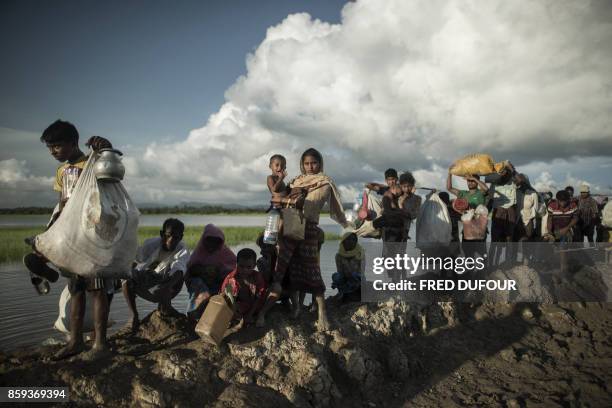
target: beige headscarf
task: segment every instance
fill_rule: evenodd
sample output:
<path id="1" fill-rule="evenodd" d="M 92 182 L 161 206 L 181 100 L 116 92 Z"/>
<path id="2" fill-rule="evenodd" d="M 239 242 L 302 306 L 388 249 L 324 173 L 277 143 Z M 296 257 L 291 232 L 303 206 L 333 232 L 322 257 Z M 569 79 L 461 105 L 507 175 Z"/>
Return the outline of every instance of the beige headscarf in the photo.
<path id="1" fill-rule="evenodd" d="M 300 161 L 300 169 L 302 174 L 294 179 L 290 184 L 290 188 L 306 188 L 308 192 L 304 206 L 304 213 L 307 219 L 318 219 L 320 211 L 328 197 L 326 185 L 331 189 L 331 194 L 329 194 L 330 216 L 333 220 L 343 226 L 347 224 L 342 205 L 341 197 L 333 181 L 330 177 L 323 173 L 323 159 L 320 153 L 314 149 L 309 149 L 304 152 Z M 315 174 L 306 174 L 303 164 L 303 159 L 307 156 L 313 156 L 319 161 L 320 165 L 319 173 Z"/>

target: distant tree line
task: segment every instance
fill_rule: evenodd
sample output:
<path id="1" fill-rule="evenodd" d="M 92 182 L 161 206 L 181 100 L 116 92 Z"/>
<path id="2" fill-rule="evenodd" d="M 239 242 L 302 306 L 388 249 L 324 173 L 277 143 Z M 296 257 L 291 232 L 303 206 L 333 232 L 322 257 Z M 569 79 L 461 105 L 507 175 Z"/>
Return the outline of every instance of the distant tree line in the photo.
<path id="1" fill-rule="evenodd" d="M 138 208 L 142 214 L 200 214 L 248 214 L 263 213 L 268 208 L 262 207 L 226 208 L 222 206 L 213 205 L 199 206 L 180 206 L 167 206 Z M 52 207 L 19 207 L 17 208 L 0 208 L 0 215 L 37 215 L 50 214 L 54 211 Z"/>
<path id="2" fill-rule="evenodd" d="M 19 214 L 25 215 L 48 214 L 52 214 L 54 208 L 48 207 L 20 207 L 16 208 L 0 208 L 0 215 L 4 215 Z"/>
<path id="3" fill-rule="evenodd" d="M 199 214 L 249 214 L 262 213 L 266 211 L 267 207 L 252 207 L 228 208 L 218 205 L 209 205 L 205 206 L 174 206 L 154 207 L 138 208 L 142 214 Z"/>

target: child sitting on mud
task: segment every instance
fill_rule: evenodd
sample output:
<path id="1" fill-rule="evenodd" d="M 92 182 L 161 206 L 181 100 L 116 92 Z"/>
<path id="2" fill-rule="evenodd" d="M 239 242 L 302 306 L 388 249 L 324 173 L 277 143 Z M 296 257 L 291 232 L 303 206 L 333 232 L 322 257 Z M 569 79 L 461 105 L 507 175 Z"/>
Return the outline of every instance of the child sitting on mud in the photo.
<path id="1" fill-rule="evenodd" d="M 332 288 L 337 289 L 338 293 L 336 298 L 342 301 L 360 301 L 360 290 L 362 277 L 365 270 L 365 254 L 362 246 L 358 244 L 358 238 L 356 234 L 352 232 L 346 232 L 343 236 L 340 242 L 338 252 L 335 257 L 337 271 L 332 276 Z"/>
<path id="2" fill-rule="evenodd" d="M 244 248 L 237 253 L 237 265 L 235 269 L 227 275 L 222 284 L 220 293 L 230 292 L 234 298 L 235 302 L 235 313 L 234 318 L 238 320 L 243 320 L 243 323 L 248 324 L 254 322 L 254 316 L 262 307 L 266 299 L 266 292 L 267 286 L 261 273 L 255 269 L 257 256 L 254 250 L 248 248 Z"/>

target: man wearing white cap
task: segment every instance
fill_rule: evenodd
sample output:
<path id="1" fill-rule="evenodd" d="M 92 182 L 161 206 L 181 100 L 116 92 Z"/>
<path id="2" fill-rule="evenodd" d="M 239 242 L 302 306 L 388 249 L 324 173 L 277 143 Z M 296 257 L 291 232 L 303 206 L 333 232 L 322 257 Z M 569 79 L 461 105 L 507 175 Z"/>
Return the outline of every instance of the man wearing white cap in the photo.
<path id="1" fill-rule="evenodd" d="M 580 187 L 580 196 L 578 204 L 578 212 L 580 229 L 581 233 L 580 237 L 580 241 L 584 241 L 584 236 L 586 236 L 589 243 L 594 243 L 594 234 L 595 228 L 599 220 L 599 209 L 596 200 L 590 196 L 590 187 L 583 183 Z"/>

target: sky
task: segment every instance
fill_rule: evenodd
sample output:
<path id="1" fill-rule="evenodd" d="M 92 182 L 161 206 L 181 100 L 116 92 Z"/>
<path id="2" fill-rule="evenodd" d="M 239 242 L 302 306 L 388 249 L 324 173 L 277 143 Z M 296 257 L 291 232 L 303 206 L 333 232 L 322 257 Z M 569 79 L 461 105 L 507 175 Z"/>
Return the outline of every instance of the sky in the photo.
<path id="1" fill-rule="evenodd" d="M 510 160 L 541 190 L 552 190 L 587 182 L 595 193 L 612 193 L 612 47 L 612 3 L 605 1 L 524 1 L 362 0 L 354 1 L 277 1 L 187 2 L 52 2 L 8 1 L 0 2 L 0 41 L 3 59 L 0 69 L 0 138 L 0 207 L 53 205 L 58 196 L 51 189 L 56 163 L 39 140 L 42 130 L 57 118 L 72 121 L 80 131 L 82 144 L 92 134 L 105 136 L 124 153 L 126 187 L 135 202 L 166 205 L 186 202 L 264 204 L 269 196 L 265 183 L 270 155 L 278 152 L 287 156 L 289 177 L 298 175 L 300 153 L 312 146 L 323 152 L 326 173 L 339 185 L 344 201 L 352 201 L 367 181 L 383 181 L 382 173 L 389 167 L 413 172 L 419 186 L 443 188 L 449 164 L 468 153 L 489 153 L 497 160 Z"/>

